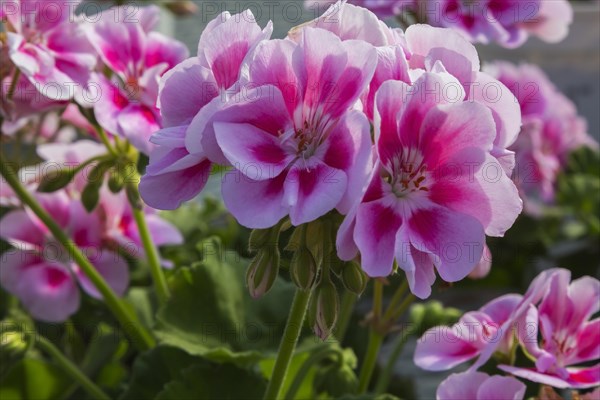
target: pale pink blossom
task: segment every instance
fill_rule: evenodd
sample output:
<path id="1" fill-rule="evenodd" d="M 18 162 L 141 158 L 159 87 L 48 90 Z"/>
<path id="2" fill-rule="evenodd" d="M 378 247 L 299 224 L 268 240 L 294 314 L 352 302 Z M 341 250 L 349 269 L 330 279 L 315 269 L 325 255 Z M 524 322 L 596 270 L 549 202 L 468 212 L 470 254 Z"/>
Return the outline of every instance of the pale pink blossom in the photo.
<path id="1" fill-rule="evenodd" d="M 337 241 L 338 255 L 345 260 L 353 259 L 360 251 L 362 267 L 369 276 L 387 276 L 393 271 L 394 258 L 405 272 L 412 292 L 423 299 L 430 295 L 436 269 L 443 280 L 453 282 L 465 278 L 480 261 L 485 243 L 485 235 L 500 236 L 513 224 L 522 207 L 516 188 L 491 153 L 496 135 L 496 127 L 492 113 L 489 108 L 477 102 L 465 102 L 465 93 L 459 81 L 442 68 L 433 68 L 433 72 L 423 72 L 413 85 L 398 81 L 386 81 L 375 96 L 375 146 L 378 159 L 365 194 L 340 227 Z M 450 97 L 442 88 L 451 87 L 455 90 Z"/>
<path id="2" fill-rule="evenodd" d="M 99 298 L 99 294 L 82 273 L 67 252 L 54 240 L 46 227 L 28 209 L 18 209 L 8 213 L 0 220 L 1 236 L 15 247 L 3 254 L 1 281 L 3 288 L 20 299 L 25 307 L 34 318 L 50 322 L 63 321 L 79 309 L 80 295 L 78 284 L 91 296 Z M 72 200 L 64 191 L 48 194 L 37 194 L 37 199 L 75 243 L 84 251 L 94 266 L 118 295 L 123 295 L 128 285 L 129 273 L 126 261 L 117 253 L 103 246 L 100 231 L 101 222 L 97 214 L 89 214 L 78 200 Z"/>
<path id="3" fill-rule="evenodd" d="M 240 76 L 242 63 L 252 49 L 259 43 L 270 38 L 273 29 L 270 21 L 262 31 L 250 10 L 232 16 L 229 12 L 224 12 L 209 23 L 200 37 L 197 56 L 187 59 L 165 74 L 160 83 L 159 106 L 164 128 L 152 136 L 151 140 L 156 146 L 150 155 L 150 162 L 140 184 L 140 192 L 145 201 L 153 207 L 160 209 L 175 209 L 183 202 L 191 199 L 203 189 L 209 177 L 212 161 L 225 162 L 224 158 L 208 160 L 207 149 L 218 148 L 214 135 L 206 140 L 203 133 L 211 117 L 235 90 L 236 83 Z"/>
<path id="4" fill-rule="evenodd" d="M 96 62 L 96 57 L 92 48 L 81 28 L 81 20 L 73 14 L 78 1 L 51 0 L 39 1 L 4 0 L 0 14 L 6 30 L 8 53 L 10 60 L 39 92 L 49 99 L 57 101 L 69 100 L 85 85 Z"/>
<path id="5" fill-rule="evenodd" d="M 224 157 L 236 170 L 223 178 L 222 192 L 225 205 L 241 224 L 253 228 L 268 228 L 289 214 L 293 226 L 310 222 L 334 209 L 346 214 L 360 192 L 371 167 L 371 145 L 369 124 L 365 115 L 353 107 L 373 75 L 376 61 L 376 50 L 364 41 L 342 41 L 332 33 L 322 29 L 309 27 L 304 29 L 299 44 L 289 40 L 272 40 L 259 43 L 247 63 L 247 76 L 240 87 L 251 87 L 228 101 L 221 110 L 214 114 L 212 128 L 205 132 L 205 138 L 213 134 L 219 146 L 214 148 L 205 147 L 209 157 Z"/>
<path id="6" fill-rule="evenodd" d="M 491 342 L 496 346 L 496 351 L 508 355 L 513 345 L 514 337 L 512 326 L 504 330 L 500 328 L 509 318 L 517 306 L 522 300 L 522 296 L 514 294 L 509 294 L 500 297 L 484 305 L 479 311 L 469 312 L 463 315 L 459 321 L 451 327 L 440 326 L 428 329 L 418 341 L 414 356 L 414 361 L 417 366 L 424 369 L 434 371 L 446 370 L 473 359 L 479 355 Z"/>
<path id="7" fill-rule="evenodd" d="M 587 133 L 586 121 L 578 115 L 574 104 L 555 87 L 538 67 L 526 64 L 517 66 L 504 62 L 497 62 L 487 66 L 486 70 L 497 79 L 504 83 L 517 99 L 521 108 L 523 123 L 518 140 L 508 148 L 516 153 L 516 167 L 514 178 L 526 203 L 526 211 L 532 214 L 536 214 L 540 204 L 550 204 L 554 201 L 557 176 L 565 166 L 569 155 L 574 150 L 583 146 L 598 148 L 598 144 Z"/>
<path id="8" fill-rule="evenodd" d="M 137 259 L 145 258 L 137 228 L 133 220 L 130 206 L 124 193 L 112 194 L 105 186 L 101 190 L 100 204 L 90 214 L 84 209 L 80 199 L 81 191 L 89 179 L 82 170 L 65 189 L 48 194 L 34 192 L 42 174 L 50 174 L 59 169 L 74 168 L 89 158 L 106 152 L 102 145 L 89 141 L 79 141 L 68 145 L 55 143 L 38 146 L 38 152 L 46 161 L 34 168 L 26 167 L 26 171 L 20 171 L 20 179 L 24 180 L 42 206 L 55 220 L 63 230 L 86 255 L 97 270 L 118 295 L 124 295 L 129 283 L 129 271 L 127 263 L 117 249 Z M 51 322 L 63 321 L 79 309 L 80 297 L 79 284 L 90 297 L 102 298 L 99 293 L 75 263 L 72 258 L 52 236 L 50 232 L 31 210 L 22 206 L 12 192 L 2 186 L 0 197 L 3 205 L 14 208 L 0 220 L 0 236 L 15 247 L 3 254 L 0 282 L 5 289 L 21 300 L 24 306 L 35 319 Z M 183 239 L 175 227 L 158 216 L 153 210 L 145 209 L 151 239 L 158 245 L 182 243 Z"/>
<path id="9" fill-rule="evenodd" d="M 525 396 L 526 387 L 523 383 L 512 377 L 496 375 L 491 376 L 481 372 L 464 372 L 466 373 L 453 374 L 444 380 L 438 387 L 436 394 L 436 400 L 523 400 Z"/>
<path id="10" fill-rule="evenodd" d="M 98 52 L 102 61 L 114 74 L 110 80 L 101 73 L 95 73 L 90 80 L 97 85 L 100 91 L 98 99 L 93 105 L 96 118 L 101 126 L 110 133 L 127 138 L 134 146 L 147 155 L 153 147 L 149 140 L 150 136 L 161 127 L 161 120 L 157 104 L 160 77 L 166 72 L 188 56 L 187 48 L 180 42 L 153 31 L 158 22 L 160 10 L 157 6 L 142 7 L 133 19 L 127 11 L 126 5 L 103 12 L 98 21 L 86 23 L 85 29 L 90 42 Z"/>
<path id="11" fill-rule="evenodd" d="M 485 244 L 481 259 L 475 268 L 468 276 L 471 279 L 481 279 L 486 277 L 489 273 L 491 269 L 492 263 L 492 254 L 488 246 Z"/>
<path id="12" fill-rule="evenodd" d="M 549 280 L 544 296 L 538 305 L 530 304 L 525 312 L 518 321 L 518 338 L 525 351 L 535 360 L 535 368 L 527 368 L 504 365 L 498 367 L 504 371 L 525 379 L 559 388 L 585 389 L 600 385 L 600 318 L 591 319 L 600 309 L 600 280 L 587 276 L 571 281 L 570 270 L 558 270 Z M 595 365 L 579 366 L 578 365 L 595 361 Z M 541 341 L 537 338 L 541 334 Z"/>

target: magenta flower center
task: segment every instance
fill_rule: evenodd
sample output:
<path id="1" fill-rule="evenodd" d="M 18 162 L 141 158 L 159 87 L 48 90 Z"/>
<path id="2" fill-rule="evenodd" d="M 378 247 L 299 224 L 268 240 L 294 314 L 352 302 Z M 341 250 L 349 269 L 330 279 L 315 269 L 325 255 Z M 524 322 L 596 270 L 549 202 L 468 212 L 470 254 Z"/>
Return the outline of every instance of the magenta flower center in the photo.
<path id="1" fill-rule="evenodd" d="M 402 153 L 392 158 L 389 170 L 391 173 L 387 181 L 391 185 L 392 191 L 398 198 L 404 198 L 414 193 L 425 193 L 429 191 L 428 186 L 431 185 L 431 178 L 428 173 L 427 169 L 427 165 L 423 163 L 423 157 L 420 151 L 415 149 L 403 149 Z"/>

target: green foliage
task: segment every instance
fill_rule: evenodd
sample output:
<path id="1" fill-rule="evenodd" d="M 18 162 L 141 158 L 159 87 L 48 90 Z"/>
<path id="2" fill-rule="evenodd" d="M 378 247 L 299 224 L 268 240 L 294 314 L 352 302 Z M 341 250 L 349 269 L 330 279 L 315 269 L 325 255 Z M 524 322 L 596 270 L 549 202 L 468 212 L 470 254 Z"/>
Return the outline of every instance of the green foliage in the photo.
<path id="1" fill-rule="evenodd" d="M 0 382 L 0 399 L 5 400 L 54 400 L 60 396 L 71 383 L 70 378 L 57 366 L 53 364 L 42 360 L 31 358 L 24 358 L 14 365 L 3 378 Z"/>
<path id="2" fill-rule="evenodd" d="M 155 332 L 161 342 L 184 350 L 193 355 L 199 355 L 216 362 L 232 362 L 242 365 L 255 362 L 276 350 L 281 336 L 293 295 L 294 289 L 292 285 L 278 278 L 269 294 L 261 299 L 252 299 L 243 285 L 245 271 L 248 261 L 235 252 L 224 250 L 218 238 L 212 238 L 202 242 L 204 260 L 188 268 L 180 268 L 170 281 L 172 296 L 165 306 L 160 309 L 157 315 Z"/>

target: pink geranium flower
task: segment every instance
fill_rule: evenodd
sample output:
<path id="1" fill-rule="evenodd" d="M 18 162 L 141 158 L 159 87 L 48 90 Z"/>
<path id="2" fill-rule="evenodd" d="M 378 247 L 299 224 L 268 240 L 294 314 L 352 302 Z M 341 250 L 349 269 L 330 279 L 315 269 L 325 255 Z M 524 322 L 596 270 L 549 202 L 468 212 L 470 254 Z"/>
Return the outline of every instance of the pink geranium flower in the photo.
<path id="1" fill-rule="evenodd" d="M 598 144 L 588 134 L 585 120 L 578 115 L 574 104 L 555 87 L 538 67 L 526 64 L 518 66 L 503 62 L 496 62 L 485 68 L 488 72 L 507 86 L 518 100 L 522 112 L 523 126 L 516 142 L 508 148 L 516 153 L 516 169 L 514 178 L 526 202 L 526 211 L 534 215 L 539 213 L 539 205 L 553 203 L 557 176 L 564 167 L 571 151 L 583 146 L 597 148 Z"/>
<path id="2" fill-rule="evenodd" d="M 465 92 L 457 79 L 440 67 L 437 72 L 423 72 L 413 85 L 397 81 L 387 81 L 380 88 L 375 99 L 375 145 L 378 158 L 369 186 L 361 200 L 347 217 L 339 230 L 337 244 L 339 257 L 346 260 L 353 259 L 360 250 L 362 267 L 369 276 L 387 276 L 393 271 L 394 258 L 405 272 L 412 292 L 420 298 L 429 297 L 435 276 L 434 267 L 445 281 L 454 282 L 462 279 L 472 271 L 480 260 L 485 243 L 485 235 L 500 236 L 513 224 L 522 207 L 516 188 L 504 172 L 501 165 L 491 154 L 496 133 L 494 118 L 489 108 L 476 102 L 464 102 Z M 453 92 L 445 91 L 453 87 Z"/>
<path id="3" fill-rule="evenodd" d="M 410 84 L 416 80 L 422 72 L 441 68 L 455 77 L 463 87 L 466 95 L 463 101 L 473 101 L 483 104 L 491 110 L 496 124 L 496 135 L 492 152 L 510 176 L 515 165 L 514 152 L 506 149 L 516 141 L 520 128 L 520 112 L 518 104 L 508 89 L 501 82 L 480 70 L 479 58 L 475 47 L 456 31 L 424 25 L 415 25 L 408 28 L 405 35 L 400 29 L 391 29 L 369 10 L 349 4 L 342 0 L 335 3 L 320 17 L 312 21 L 307 25 L 329 30 L 344 40 L 364 40 L 376 46 L 378 58 L 376 70 L 368 88 L 361 97 L 364 111 L 372 122 L 374 117 L 374 101 L 377 90 L 387 80 L 401 81 Z M 296 41 L 302 28 L 295 28 L 288 35 Z"/>
<path id="4" fill-rule="evenodd" d="M 371 145 L 369 124 L 364 114 L 352 108 L 372 77 L 376 61 L 376 52 L 372 46 L 362 41 L 342 41 L 330 32 L 309 27 L 302 31 L 302 38 L 299 43 L 288 40 L 273 40 L 260 43 L 247 62 L 247 76 L 241 84 L 242 91 L 213 116 L 214 129 L 207 129 L 204 139 L 213 135 L 219 147 L 205 146 L 208 156 L 217 159 L 223 158 L 237 169 L 223 178 L 222 191 L 225 204 L 241 224 L 253 228 L 269 228 L 288 214 L 294 226 L 309 222 L 336 208 L 345 214 L 359 194 L 371 165 Z"/>
<path id="5" fill-rule="evenodd" d="M 0 236 L 16 247 L 3 255 L 0 283 L 5 289 L 20 299 L 34 317 L 43 321 L 56 322 L 63 321 L 78 310 L 80 299 L 79 284 L 85 292 L 94 297 L 100 298 L 100 294 L 66 252 L 52 237 L 49 231 L 30 210 L 21 207 L 14 195 L 9 191 L 3 191 L 0 197 L 4 205 L 16 207 L 0 220 Z M 101 191 L 100 205 L 90 214 L 84 209 L 80 200 L 81 191 L 87 182 L 84 169 L 66 189 L 49 194 L 36 193 L 37 199 L 75 243 L 82 249 L 99 272 L 118 295 L 123 295 L 128 286 L 129 276 L 127 261 L 115 250 L 120 249 L 137 259 L 145 257 L 140 241 L 139 233 L 131 217 L 131 210 L 124 193 L 115 196 L 105 188 Z M 74 168 L 89 157 L 103 153 L 105 149 L 102 145 L 86 140 L 67 145 L 57 143 L 38 146 L 38 153 L 48 161 L 34 169 L 28 168 L 24 176 L 29 175 L 28 188 L 34 192 L 41 176 L 32 176 L 33 172 L 50 174 L 58 168 Z M 153 241 L 158 245 L 182 243 L 182 236 L 173 226 L 148 209 L 148 224 Z"/>
<path id="6" fill-rule="evenodd" d="M 271 21 L 262 31 L 249 9 L 239 14 L 233 16 L 228 12 L 223 13 L 209 23 L 200 37 L 197 56 L 186 60 L 164 75 L 160 83 L 159 106 L 163 120 L 164 129 L 152 136 L 151 141 L 157 146 L 150 156 L 150 162 L 140 184 L 140 192 L 145 201 L 153 207 L 160 209 L 175 209 L 183 202 L 191 199 L 203 189 L 209 176 L 212 163 L 207 157 L 207 152 L 204 147 L 214 148 L 216 144 L 214 139 L 209 143 L 202 143 L 202 132 L 207 128 L 207 120 L 220 108 L 235 89 L 233 89 L 239 79 L 241 66 L 248 53 L 261 41 L 269 39 L 272 32 Z M 182 97 L 186 98 L 185 103 L 180 102 Z"/>
<path id="7" fill-rule="evenodd" d="M 436 394 L 436 400 L 523 400 L 525 395 L 526 386 L 515 378 L 497 375 L 491 376 L 481 372 L 467 372 L 458 374 L 452 374 L 439 385 Z"/>
<path id="8" fill-rule="evenodd" d="M 16 210 L 10 212 L 1 219 L 1 236 L 16 248 L 3 254 L 2 279 L 2 287 L 20 299 L 34 318 L 50 322 L 59 322 L 65 320 L 79 309 L 80 296 L 77 283 L 91 296 L 99 298 L 99 294 L 61 246 L 52 237 L 45 226 L 28 210 Z M 86 254 L 98 271 L 118 295 L 123 295 L 128 285 L 129 275 L 127 263 L 121 256 L 103 246 L 100 231 L 100 221 L 97 214 L 88 214 L 79 201 L 71 199 L 65 192 L 61 191 L 50 194 L 37 195 L 38 199 L 61 227 Z"/>
<path id="9" fill-rule="evenodd" d="M 479 311 L 469 312 L 463 315 L 459 321 L 451 327 L 440 326 L 432 328 L 425 332 L 418 342 L 414 355 L 414 363 L 421 368 L 432 371 L 447 370 L 472 359 L 479 355 L 484 348 L 493 343 L 497 346 L 496 351 L 508 355 L 513 345 L 514 335 L 512 328 L 501 330 L 502 326 L 509 318 L 523 297 L 515 294 L 508 294 L 492 301 L 483 306 Z"/>
<path id="10" fill-rule="evenodd" d="M 98 101 L 93 104 L 96 117 L 101 126 L 109 132 L 126 138 L 139 150 L 148 154 L 152 147 L 149 137 L 161 127 L 161 120 L 157 105 L 159 78 L 166 72 L 188 56 L 187 48 L 180 42 L 169 38 L 157 32 L 152 31 L 158 22 L 160 9 L 154 6 L 140 8 L 134 21 L 129 19 L 125 7 L 118 7 L 102 14 L 99 20 L 85 24 L 87 36 L 106 66 L 114 72 L 113 79 L 108 79 L 101 73 L 94 74 L 91 81 L 99 86 L 100 94 Z"/>
<path id="11" fill-rule="evenodd" d="M 502 370 L 522 378 L 559 388 L 585 389 L 600 385 L 600 364 L 577 367 L 577 365 L 593 361 L 598 362 L 600 358 L 600 318 L 591 319 L 600 309 L 600 280 L 587 276 L 570 282 L 570 271 L 562 269 L 550 277 L 544 297 L 537 307 L 530 303 L 526 312 L 518 321 L 518 338 L 525 351 L 535 360 L 535 368 L 526 368 L 504 365 L 498 366 Z M 537 338 L 541 334 L 541 341 Z"/>

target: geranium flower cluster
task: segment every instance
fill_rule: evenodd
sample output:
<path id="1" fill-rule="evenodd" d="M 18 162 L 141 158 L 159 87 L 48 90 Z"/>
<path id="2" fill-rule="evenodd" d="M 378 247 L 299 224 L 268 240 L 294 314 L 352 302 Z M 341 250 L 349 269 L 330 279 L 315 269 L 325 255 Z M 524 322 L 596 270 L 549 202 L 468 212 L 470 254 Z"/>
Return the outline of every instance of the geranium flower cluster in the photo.
<path id="1" fill-rule="evenodd" d="M 81 248 L 97 270 L 118 295 L 124 295 L 129 283 L 129 269 L 126 258 L 141 260 L 145 258 L 138 229 L 133 218 L 131 209 L 124 192 L 114 194 L 103 184 L 99 204 L 90 214 L 84 207 L 81 201 L 82 189 L 92 179 L 104 179 L 91 176 L 93 164 L 78 173 L 73 182 L 64 189 L 50 193 L 35 192 L 44 176 L 50 177 L 60 169 L 80 167 L 88 157 L 99 156 L 105 152 L 104 146 L 88 140 L 81 140 L 71 144 L 49 144 L 37 146 L 40 156 L 48 161 L 39 165 L 28 167 L 22 172 L 22 178 L 45 210 L 50 213 L 76 245 Z M 77 311 L 80 304 L 80 293 L 78 285 L 89 295 L 96 298 L 102 297 L 65 250 L 53 238 L 47 227 L 26 207 L 22 206 L 19 200 L 9 189 L 7 185 L 2 185 L 0 196 L 1 204 L 12 208 L 0 221 L 0 236 L 15 247 L 3 254 L 0 281 L 2 287 L 20 299 L 24 306 L 35 319 L 51 322 L 62 322 Z M 177 244 L 183 241 L 178 230 L 160 217 L 151 209 L 145 208 L 146 218 L 152 238 L 156 245 Z"/>
<path id="2" fill-rule="evenodd" d="M 455 31 L 423 25 L 411 26 L 406 32 L 388 27 L 368 10 L 339 1 L 320 18 L 292 30 L 285 40 L 269 40 L 271 25 L 261 30 L 249 10 L 233 16 L 226 12 L 210 22 L 200 39 L 197 56 L 186 60 L 165 74 L 160 84 L 159 103 L 165 127 L 150 139 L 157 145 L 139 188 L 146 203 L 160 209 L 174 209 L 203 189 L 213 163 L 231 168 L 222 180 L 222 194 L 226 206 L 242 225 L 252 228 L 270 228 L 287 216 L 295 226 L 311 222 L 334 210 L 346 216 L 337 238 L 338 256 L 347 261 L 360 255 L 362 267 L 369 276 L 387 276 L 393 272 L 395 262 L 405 271 L 413 293 L 422 298 L 429 296 L 436 269 L 443 279 L 451 282 L 465 278 L 480 261 L 487 235 L 502 236 L 521 211 L 521 200 L 509 176 L 514 165 L 514 153 L 506 149 L 515 141 L 520 125 L 520 111 L 513 95 L 503 84 L 481 71 L 476 49 Z M 492 85 L 499 95 L 491 99 L 486 94 Z"/>
<path id="3" fill-rule="evenodd" d="M 508 48 L 520 47 L 530 36 L 535 36 L 544 41 L 551 43 L 561 42 L 567 35 L 569 27 L 573 20 L 573 10 L 567 0 L 554 0 L 550 1 L 540 0 L 478 0 L 474 1 L 458 0 L 349 0 L 352 3 L 369 9 L 382 18 L 396 16 L 403 23 L 414 21 L 440 27 L 445 27 L 457 30 L 471 42 L 488 44 L 494 42 Z M 333 0 L 325 1 L 305 0 L 306 7 L 313 8 L 321 6 L 325 3 L 333 3 Z"/>
<path id="4" fill-rule="evenodd" d="M 463 390 L 474 390 L 475 383 L 484 380 L 484 376 L 474 371 L 488 360 L 493 353 L 500 360 L 498 368 L 517 377 L 559 388 L 584 389 L 600 386 L 600 318 L 594 317 L 600 310 L 600 283 L 598 279 L 587 276 L 571 281 L 570 271 L 563 269 L 552 269 L 543 272 L 533 281 L 525 295 L 509 294 L 494 300 L 477 311 L 467 313 L 452 327 L 436 327 L 426 331 L 418 342 L 414 357 L 415 364 L 424 369 L 436 371 L 449 369 L 467 361 L 478 358 L 468 373 L 450 376 L 438 389 L 438 397 L 442 399 L 458 398 L 448 393 L 459 393 Z M 533 362 L 533 367 L 512 365 L 517 345 Z M 504 388 L 521 394 L 517 398 L 523 399 L 522 386 L 512 383 Z M 487 398 L 483 396 L 468 397 L 464 398 Z M 468 381 L 473 382 L 467 386 L 462 384 Z M 483 382 L 482 387 L 489 385 Z"/>
<path id="5" fill-rule="evenodd" d="M 7 33 L 0 40 L 0 52 L 7 61 L 0 70 L 2 85 L 2 103 L 0 109 L 3 120 L 3 131 L 10 132 L 22 127 L 39 113 L 51 110 L 63 111 L 70 101 L 75 101 L 85 109 L 93 109 L 96 121 L 108 134 L 125 138 L 142 152 L 149 153 L 153 145 L 148 140 L 149 136 L 162 126 L 157 104 L 159 78 L 168 70 L 188 56 L 188 49 L 180 42 L 153 31 L 159 20 L 159 8 L 155 6 L 137 8 L 115 7 L 91 16 L 74 15 L 79 2 L 58 0 L 46 1 L 12 1 L 3 2 L 0 17 Z M 76 109 L 68 113 L 76 120 L 81 120 Z"/>
<path id="6" fill-rule="evenodd" d="M 552 203 L 554 199 L 557 176 L 564 169 L 569 155 L 573 150 L 585 146 L 597 149 L 599 144 L 588 134 L 586 121 L 578 115 L 575 105 L 551 83 L 547 77 L 538 67 L 528 64 L 515 65 L 505 62 L 494 62 L 485 66 L 485 71 L 506 85 L 519 101 L 523 120 L 523 125 L 517 140 L 509 148 L 516 153 L 516 166 L 513 178 L 519 187 L 521 195 L 525 201 L 525 210 L 530 214 L 535 215 L 540 213 L 540 205 Z"/>

